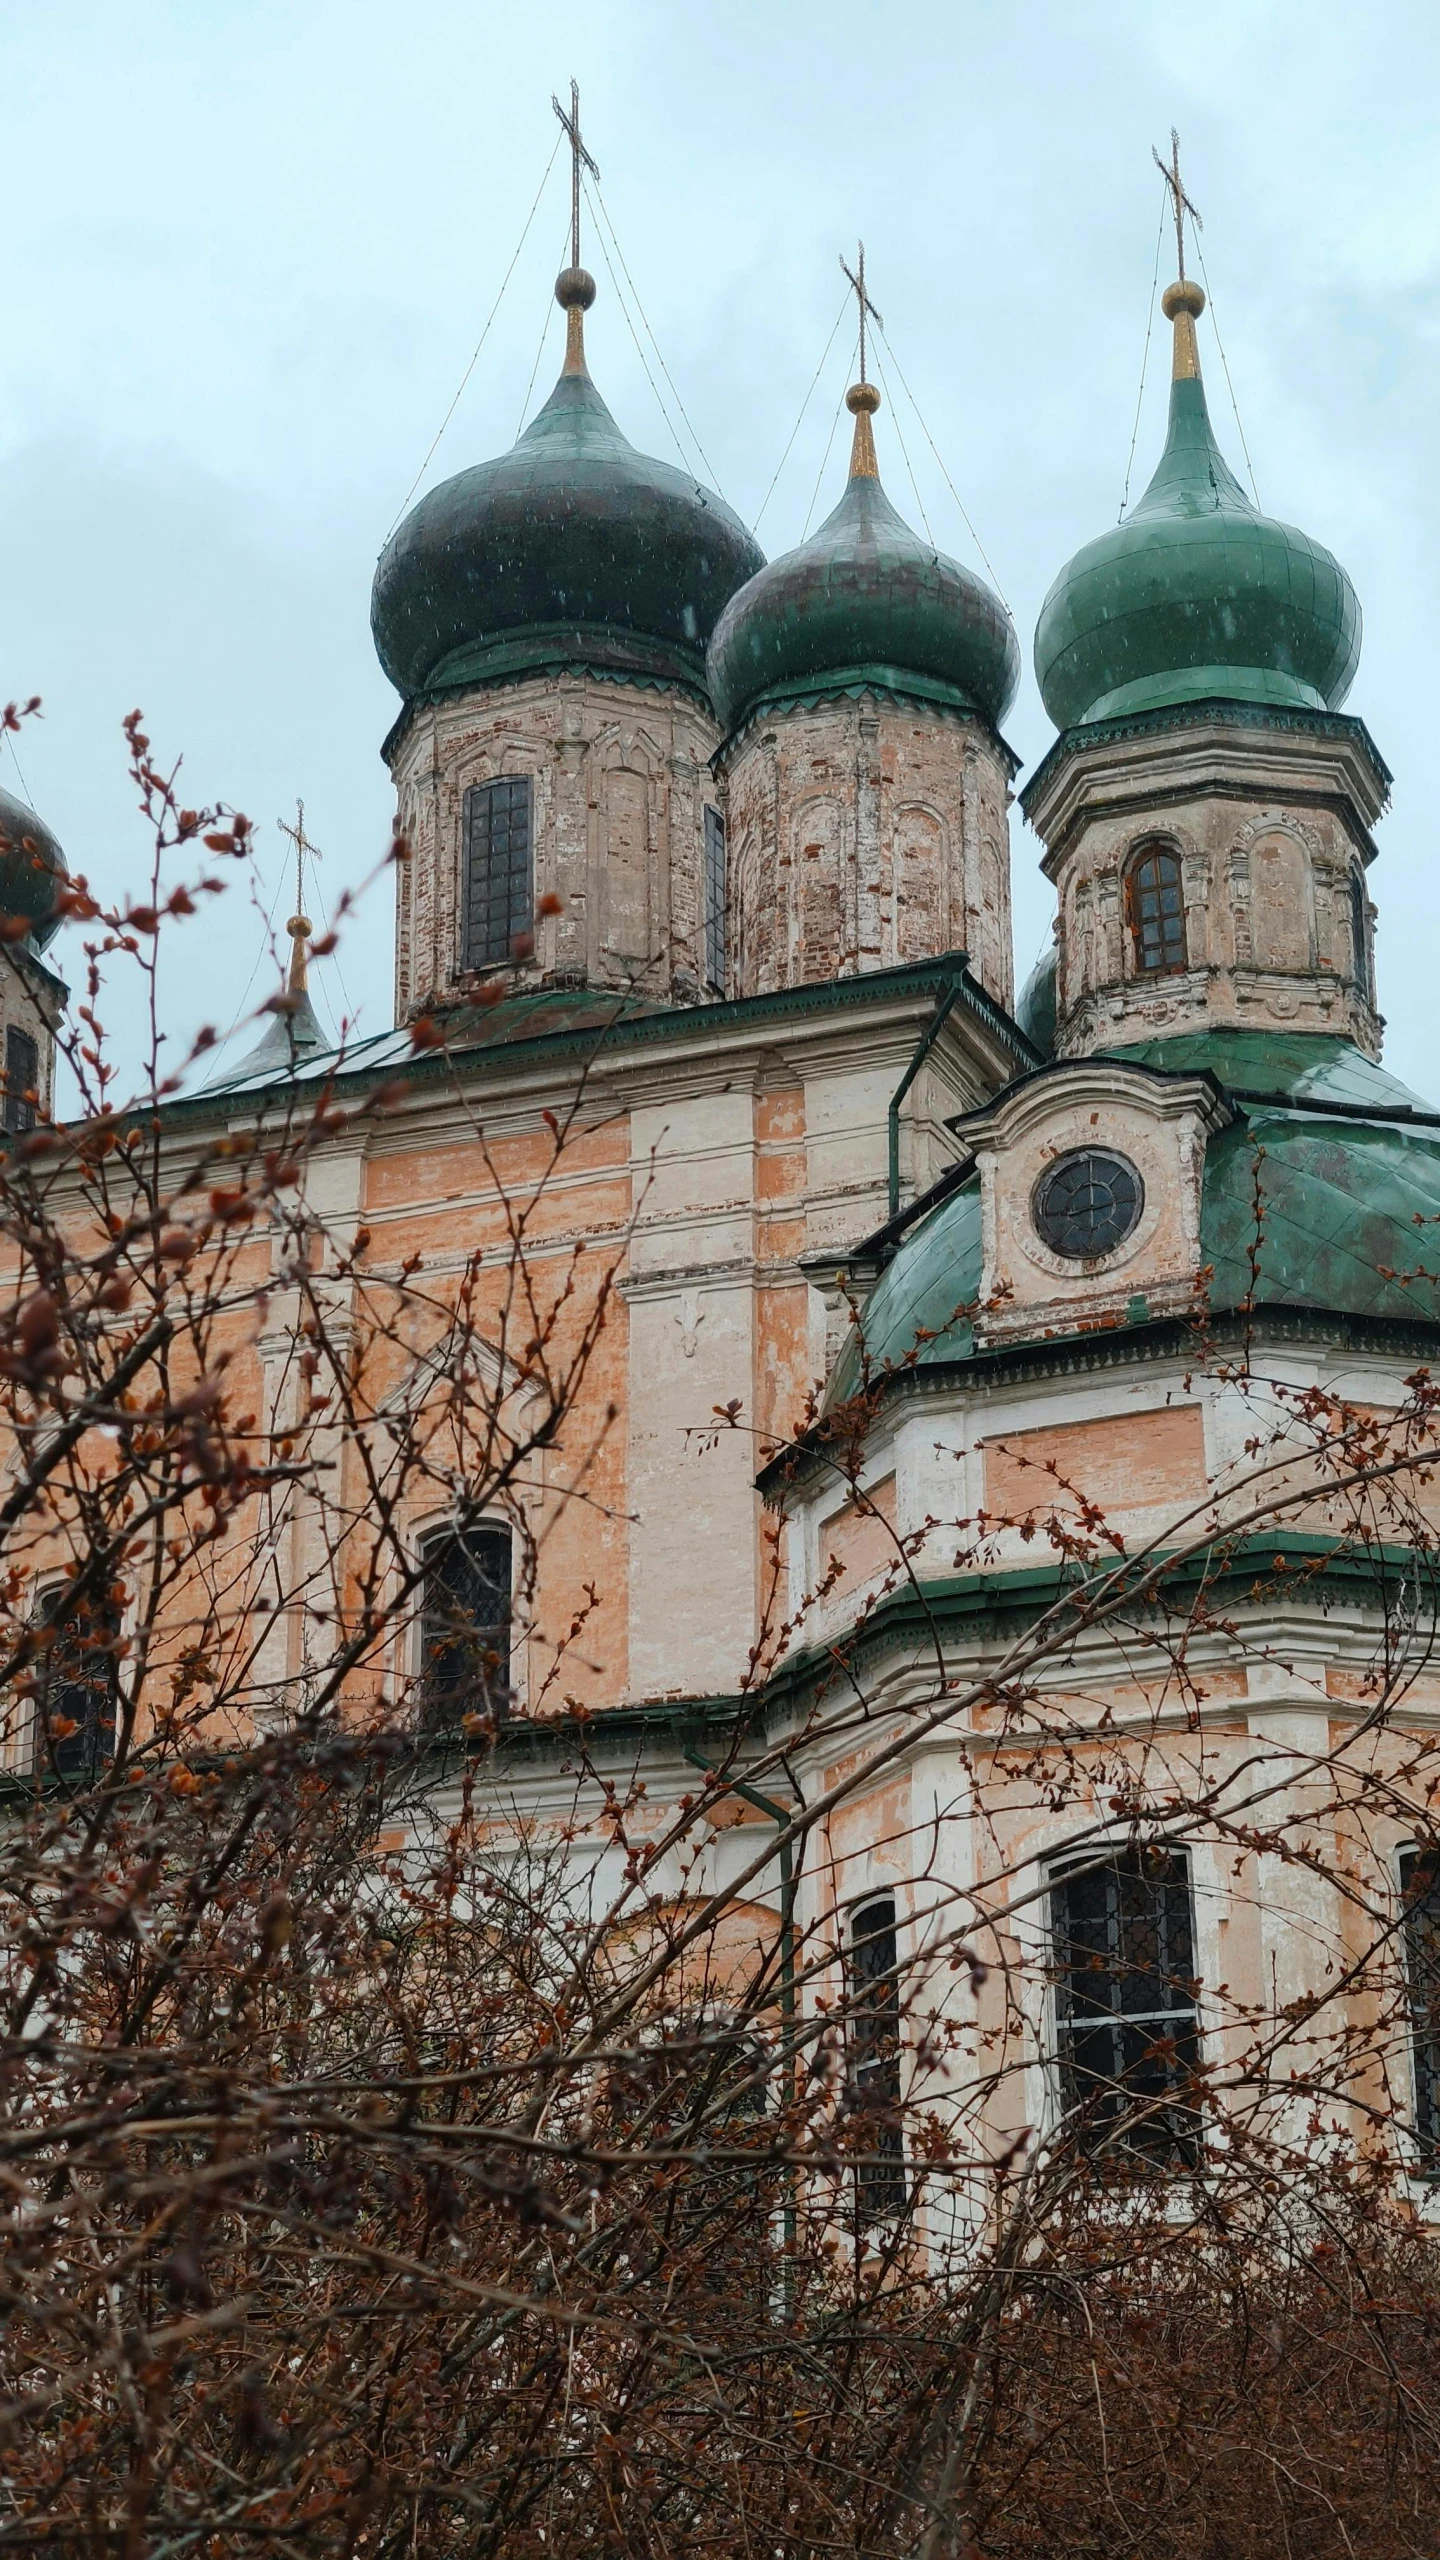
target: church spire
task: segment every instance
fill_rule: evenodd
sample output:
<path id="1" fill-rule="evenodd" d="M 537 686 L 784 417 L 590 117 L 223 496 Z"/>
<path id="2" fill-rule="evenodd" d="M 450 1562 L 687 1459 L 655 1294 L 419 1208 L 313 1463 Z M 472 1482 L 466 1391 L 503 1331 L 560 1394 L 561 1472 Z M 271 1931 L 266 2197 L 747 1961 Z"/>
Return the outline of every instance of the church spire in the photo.
<path id="1" fill-rule="evenodd" d="M 871 419 L 881 405 L 880 391 L 866 379 L 867 321 L 872 318 L 882 330 L 884 321 L 868 295 L 865 282 L 865 251 L 863 241 L 858 244 L 858 270 L 852 270 L 842 254 L 839 262 L 857 297 L 859 317 L 859 381 L 846 393 L 846 406 L 855 418 L 849 479 L 879 479 Z"/>
<path id="2" fill-rule="evenodd" d="M 1196 232 L 1203 228 L 1201 216 L 1186 192 L 1181 179 L 1178 131 L 1171 127 L 1171 159 L 1166 162 L 1152 145 L 1152 155 L 1169 191 L 1177 243 L 1177 279 L 1162 295 L 1162 309 L 1174 326 L 1172 381 L 1199 380 L 1201 371 L 1194 323 L 1205 308 L 1206 297 L 1200 285 L 1185 275 L 1185 222 L 1187 214 Z"/>
<path id="3" fill-rule="evenodd" d="M 567 314 L 567 343 L 563 374 L 584 376 L 587 372 L 583 334 L 583 314 L 594 302 L 596 290 L 594 278 L 580 264 L 580 225 L 582 169 L 598 182 L 600 174 L 596 163 L 582 140 L 578 84 L 572 77 L 569 113 L 552 94 L 552 106 L 570 146 L 572 161 L 571 263 L 556 280 L 555 297 Z"/>

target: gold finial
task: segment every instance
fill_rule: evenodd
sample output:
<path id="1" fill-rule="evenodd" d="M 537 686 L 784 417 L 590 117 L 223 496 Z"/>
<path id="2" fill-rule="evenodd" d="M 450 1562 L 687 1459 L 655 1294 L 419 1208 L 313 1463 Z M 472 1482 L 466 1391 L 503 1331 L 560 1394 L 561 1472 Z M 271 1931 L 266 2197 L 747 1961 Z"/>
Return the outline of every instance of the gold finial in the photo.
<path id="1" fill-rule="evenodd" d="M 839 263 L 857 297 L 859 313 L 859 381 L 846 394 L 846 404 L 856 419 L 849 477 L 879 479 L 878 468 L 870 419 L 882 404 L 879 391 L 868 382 L 866 366 L 867 320 L 872 318 L 883 331 L 883 319 L 870 298 L 865 283 L 865 253 L 863 241 L 858 245 L 858 272 L 841 256 Z"/>
<path id="2" fill-rule="evenodd" d="M 596 288 L 593 277 L 582 267 L 580 257 L 581 167 L 598 183 L 601 172 L 581 137 L 578 83 L 572 78 L 570 85 L 571 101 L 568 114 L 552 92 L 552 107 L 569 142 L 572 158 L 571 262 L 556 281 L 556 298 L 567 313 L 567 344 L 563 373 L 584 374 L 586 370 L 583 336 L 583 312 L 594 303 Z"/>
<path id="3" fill-rule="evenodd" d="M 313 861 L 323 858 L 321 851 L 308 837 L 305 829 L 303 800 L 297 798 L 295 825 L 277 819 L 280 832 L 290 838 L 295 847 L 296 869 L 296 912 L 288 921 L 287 929 L 292 938 L 292 950 L 287 976 L 287 991 L 294 996 L 306 992 L 308 985 L 308 940 L 313 928 L 310 920 L 304 911 L 304 865 L 307 854 Z"/>
<path id="4" fill-rule="evenodd" d="M 1178 279 L 1162 296 L 1162 310 L 1174 323 L 1173 380 L 1199 378 L 1200 368 L 1194 323 L 1206 305 L 1202 288 L 1185 276 L 1185 218 L 1187 213 L 1196 231 L 1203 229 L 1202 217 L 1183 187 L 1181 180 L 1178 131 L 1171 127 L 1171 156 L 1168 164 L 1152 145 L 1152 156 L 1169 190 L 1176 234 Z"/>

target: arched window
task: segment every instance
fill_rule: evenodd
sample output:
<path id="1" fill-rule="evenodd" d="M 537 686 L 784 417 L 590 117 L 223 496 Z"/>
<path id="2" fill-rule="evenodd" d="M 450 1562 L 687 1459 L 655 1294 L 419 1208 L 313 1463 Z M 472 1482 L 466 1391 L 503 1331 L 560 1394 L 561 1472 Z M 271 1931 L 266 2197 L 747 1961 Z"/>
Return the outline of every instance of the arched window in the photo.
<path id="1" fill-rule="evenodd" d="M 1136 974 L 1159 975 L 1183 970 L 1188 966 L 1181 867 L 1178 855 L 1166 845 L 1152 844 L 1142 847 L 1130 861 L 1126 874 L 1126 903 Z"/>
<path id="2" fill-rule="evenodd" d="M 464 1530 L 445 1527 L 426 1540 L 421 1553 L 424 1571 L 421 1618 L 421 1705 L 424 1721 L 435 1727 L 454 1728 L 469 1714 L 499 1720 L 509 1711 L 510 1695 L 512 1540 L 509 1528 L 486 1523 Z"/>
<path id="3" fill-rule="evenodd" d="M 515 937 L 529 933 L 532 922 L 532 819 L 530 778 L 507 778 L 469 788 L 464 796 L 464 841 L 462 947 L 464 969 L 473 970 L 511 959 Z"/>
<path id="4" fill-rule="evenodd" d="M 1367 904 L 1363 875 L 1358 865 L 1353 865 L 1349 877 L 1350 924 L 1352 948 L 1352 974 L 1356 984 L 1367 1003 L 1373 1003 L 1373 985 L 1367 923 Z"/>

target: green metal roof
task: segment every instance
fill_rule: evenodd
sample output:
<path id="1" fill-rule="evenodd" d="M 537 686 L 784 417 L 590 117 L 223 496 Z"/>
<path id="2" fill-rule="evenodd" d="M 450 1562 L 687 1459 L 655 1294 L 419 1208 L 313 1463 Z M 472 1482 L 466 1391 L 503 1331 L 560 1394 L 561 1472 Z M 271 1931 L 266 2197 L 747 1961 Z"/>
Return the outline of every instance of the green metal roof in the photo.
<path id="1" fill-rule="evenodd" d="M 1154 1041 L 1113 1054 L 1161 1073 L 1215 1075 L 1238 1106 L 1236 1120 L 1208 1140 L 1202 1187 L 1200 1256 L 1211 1272 L 1207 1303 L 1217 1313 L 1253 1304 L 1440 1325 L 1440 1259 L 1440 1115 L 1348 1043 L 1322 1036 L 1229 1031 Z M 872 1374 L 967 1360 L 977 1350 L 970 1315 L 982 1283 L 979 1177 L 950 1194 L 912 1230 L 879 1280 L 864 1310 L 864 1348 Z M 828 1400 L 832 1404 L 856 1391 L 862 1376 L 860 1343 L 852 1337 L 837 1365 Z M 1136 1327 L 1150 1320 L 1143 1297 L 1131 1309 Z"/>
<path id="2" fill-rule="evenodd" d="M 1035 636 L 1035 669 L 1046 708 L 1059 729 L 1212 696 L 1316 711 L 1336 708 L 1350 688 L 1361 648 L 1361 611 L 1349 577 L 1330 552 L 1302 532 L 1260 513 L 1229 470 L 1216 441 L 1199 375 L 1172 381 L 1167 442 L 1151 484 L 1125 520 L 1087 545 L 1063 569 L 1044 600 Z"/>
<path id="3" fill-rule="evenodd" d="M 427 493 L 388 541 L 376 567 L 371 625 L 381 664 L 405 699 L 576 662 L 703 687 L 705 646 L 725 600 L 762 564 L 763 554 L 732 509 L 688 474 L 637 452 L 623 435 L 587 372 L 563 372 L 548 401 L 508 454 L 469 468 Z"/>
<path id="4" fill-rule="evenodd" d="M 722 726 L 733 730 L 761 700 L 779 703 L 853 689 L 875 670 L 887 689 L 908 690 L 952 708 L 971 709 L 996 727 L 1013 699 L 1019 676 L 1019 649 L 1009 614 L 984 581 L 912 532 L 870 472 L 850 476 L 839 504 L 810 539 L 761 570 L 729 601 L 713 635 L 708 662 L 710 688 Z"/>

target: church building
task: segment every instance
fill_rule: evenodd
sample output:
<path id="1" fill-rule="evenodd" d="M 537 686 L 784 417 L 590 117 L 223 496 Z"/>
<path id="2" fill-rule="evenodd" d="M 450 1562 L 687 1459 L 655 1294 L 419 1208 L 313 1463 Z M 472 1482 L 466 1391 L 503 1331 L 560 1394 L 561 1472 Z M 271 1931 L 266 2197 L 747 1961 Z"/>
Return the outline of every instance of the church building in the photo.
<path id="1" fill-rule="evenodd" d="M 373 584 L 373 639 L 400 703 L 383 749 L 396 797 L 395 1028 L 334 1053 L 309 1005 L 300 925 L 293 1007 L 255 1051 L 170 1107 L 176 1146 L 330 1084 L 340 1100 L 393 1081 L 400 1098 L 321 1144 L 306 1175 L 319 1255 L 347 1254 L 361 1225 L 374 1271 L 417 1257 L 441 1296 L 478 1253 L 499 1298 L 512 1247 L 502 1196 L 540 1200 L 523 1248 L 535 1277 L 615 1266 L 614 1302 L 552 1469 L 457 1557 L 442 1505 L 411 1529 L 504 1653 L 491 1777 L 510 1818 L 561 1831 L 585 1766 L 644 1786 L 656 1836 L 702 1770 L 764 1751 L 772 1774 L 714 1823 L 705 1875 L 745 1875 L 758 1930 L 777 1926 L 785 1887 L 761 1852 L 795 1804 L 834 1803 L 786 1912 L 850 1945 L 911 1948 L 942 1886 L 1023 1951 L 1066 1910 L 1067 1843 L 1102 1836 L 1128 1764 L 1136 1804 L 1278 1753 L 1302 1776 L 1366 1710 L 1379 1622 L 1368 1584 L 1237 1578 L 1181 1679 L 1163 1647 L 1112 1625 L 1046 1665 L 1008 1747 L 1096 1760 L 1088 1811 L 1000 1768 L 998 1709 L 944 1703 L 1003 1659 L 1054 1602 L 1059 1566 L 1036 1519 L 1103 1520 L 1134 1554 L 1242 1496 L 1253 1444 L 1313 1395 L 1389 1410 L 1440 1343 L 1415 1223 L 1440 1217 L 1440 1115 L 1382 1067 L 1368 877 L 1390 777 L 1365 724 L 1343 709 L 1361 647 L 1353 585 L 1320 541 L 1260 512 L 1225 462 L 1206 404 L 1201 291 L 1182 273 L 1163 296 L 1174 358 L 1166 439 L 1144 497 L 1058 571 L 1033 640 L 1053 744 L 1019 791 L 1055 893 L 1054 949 L 1017 999 L 1012 980 L 1009 814 L 1020 773 L 1003 731 L 1021 665 L 1013 623 L 992 587 L 915 533 L 885 493 L 880 396 L 860 365 L 848 473 L 820 530 L 771 562 L 716 493 L 630 444 L 590 371 L 596 292 L 577 240 L 555 292 L 568 320 L 563 371 L 514 449 L 431 488 L 384 547 Z M 1339 1895 L 1192 1838 L 1145 1880 L 1122 1844 L 1086 1881 L 1118 1946 L 1142 1909 L 1165 1937 L 1171 2059 L 1222 2033 L 1205 1986 L 1303 1982 L 1344 1942 Z M 57 982 L 46 958 L 45 830 L 10 806 L 6 903 L 34 919 L 6 1029 L 8 1074 L 47 1107 Z M 260 1717 L 283 1718 L 304 1680 L 304 1611 L 277 1612 Z M 1033 2124 L 1065 2102 L 1037 2016 L 1030 2079 L 997 2102 Z M 1364 1846 L 1374 1891 L 1399 1893 L 1413 1843 L 1401 1808 Z M 1440 2143 L 1440 2080 L 1422 2072 L 1404 2104 L 1422 2149 Z M 259 1352 L 273 1414 L 289 1352 L 282 1291 Z M 1440 1711 L 1440 1682 L 1422 1668 L 1406 1700 L 1418 1730 Z M 375 1671 L 376 1699 L 424 1675 L 417 1654 Z M 296 1510 L 289 1587 L 302 1589 L 313 1514 Z M 566 1451 L 585 1451 L 584 1501 L 564 1501 Z M 1306 1553 L 1309 1518 L 1266 1546 Z"/>

